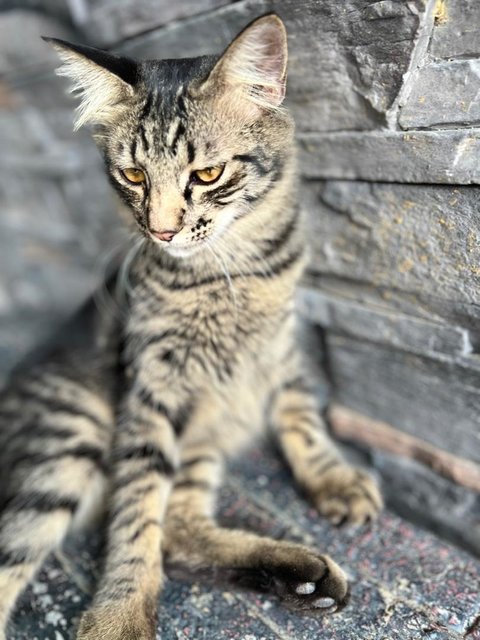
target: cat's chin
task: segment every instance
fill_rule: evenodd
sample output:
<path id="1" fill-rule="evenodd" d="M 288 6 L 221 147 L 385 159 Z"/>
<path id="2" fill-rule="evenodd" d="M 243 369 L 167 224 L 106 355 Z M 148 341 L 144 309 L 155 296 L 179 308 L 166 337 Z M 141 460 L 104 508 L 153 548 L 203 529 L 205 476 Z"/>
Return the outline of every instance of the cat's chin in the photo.
<path id="1" fill-rule="evenodd" d="M 178 245 L 161 243 L 161 248 L 164 251 L 170 255 L 176 258 L 186 259 L 203 251 L 206 249 L 206 242 L 201 242 L 203 243 Z M 155 244 L 160 244 L 158 242 Z"/>

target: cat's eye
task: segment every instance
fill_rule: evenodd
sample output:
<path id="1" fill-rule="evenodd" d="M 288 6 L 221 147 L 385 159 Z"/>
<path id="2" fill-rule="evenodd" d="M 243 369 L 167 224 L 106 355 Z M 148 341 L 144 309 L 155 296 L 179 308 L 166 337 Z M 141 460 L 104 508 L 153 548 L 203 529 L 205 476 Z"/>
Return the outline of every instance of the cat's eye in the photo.
<path id="1" fill-rule="evenodd" d="M 203 169 L 194 171 L 192 174 L 193 178 L 198 182 L 202 184 L 207 184 L 212 183 L 219 179 L 223 172 L 225 165 L 218 165 L 216 166 L 208 167 Z"/>
<path id="2" fill-rule="evenodd" d="M 127 181 L 133 184 L 140 184 L 145 182 L 146 178 L 145 173 L 141 170 L 137 168 L 128 168 L 121 170 L 122 175 L 124 176 Z"/>

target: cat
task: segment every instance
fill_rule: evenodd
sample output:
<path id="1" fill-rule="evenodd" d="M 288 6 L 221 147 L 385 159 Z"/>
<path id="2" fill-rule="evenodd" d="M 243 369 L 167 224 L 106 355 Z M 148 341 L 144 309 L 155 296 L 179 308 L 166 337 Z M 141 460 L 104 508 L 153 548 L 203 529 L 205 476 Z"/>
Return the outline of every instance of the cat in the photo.
<path id="1" fill-rule="evenodd" d="M 332 612 L 346 604 L 348 583 L 343 570 L 327 555 L 303 545 L 219 527 L 214 520 L 215 497 L 225 460 L 240 453 L 268 427 L 279 444 L 296 480 L 321 514 L 333 520 L 361 524 L 376 517 L 383 504 L 379 490 L 367 473 L 348 465 L 326 433 L 298 346 L 294 291 L 305 265 L 306 228 L 297 200 L 293 121 L 284 105 L 288 45 L 284 26 L 276 14 L 267 14 L 250 23 L 220 56 L 143 62 L 47 37 L 64 62 L 58 73 L 69 78 L 80 100 L 75 127 L 91 125 L 111 183 L 130 210 L 142 241 L 132 262 L 121 316 L 82 323 L 89 342 L 80 347 L 67 344 L 11 380 L 1 398 L 2 509 L 0 519 L 0 638 L 18 598 L 50 552 L 61 544 L 67 532 L 88 522 L 104 495 L 108 496 L 108 523 L 104 567 L 91 607 L 82 616 L 76 638 L 80 640 L 155 639 L 156 605 L 164 577 L 164 564 L 187 568 L 194 576 L 209 572 L 221 581 L 271 592 L 293 609 Z"/>

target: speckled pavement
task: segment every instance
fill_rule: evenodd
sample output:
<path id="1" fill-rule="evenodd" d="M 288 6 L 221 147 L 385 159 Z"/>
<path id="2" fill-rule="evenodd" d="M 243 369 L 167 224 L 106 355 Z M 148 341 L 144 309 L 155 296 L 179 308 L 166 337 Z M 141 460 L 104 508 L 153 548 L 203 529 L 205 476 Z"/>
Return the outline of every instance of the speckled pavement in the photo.
<path id="1" fill-rule="evenodd" d="M 433 640 L 480 640 L 480 561 L 387 512 L 372 528 L 356 530 L 334 528 L 318 517 L 291 485 L 288 472 L 274 452 L 260 453 L 260 445 L 233 466 L 221 494 L 220 519 L 225 526 L 239 526 L 277 537 L 301 541 L 329 552 L 347 571 L 351 578 L 352 594 L 350 603 L 341 613 L 328 617 L 313 618 L 291 613 L 281 607 L 272 598 L 194 583 L 190 584 L 169 580 L 159 603 L 159 621 L 157 638 L 164 640 L 316 640 L 322 638 L 330 640 L 416 640 L 422 638 Z M 23 598 L 12 625 L 8 640 L 61 640 L 74 637 L 73 632 L 78 615 L 88 602 L 97 565 L 92 549 L 97 546 L 87 534 L 82 539 L 70 540 L 63 551 L 52 558 Z"/>

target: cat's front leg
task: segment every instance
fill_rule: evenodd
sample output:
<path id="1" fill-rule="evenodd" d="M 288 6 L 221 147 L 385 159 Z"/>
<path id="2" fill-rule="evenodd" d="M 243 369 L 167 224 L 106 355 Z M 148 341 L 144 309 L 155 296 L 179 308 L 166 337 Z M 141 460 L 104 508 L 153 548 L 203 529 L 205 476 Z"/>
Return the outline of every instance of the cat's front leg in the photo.
<path id="1" fill-rule="evenodd" d="M 166 521 L 165 538 L 165 557 L 167 568 L 175 575 L 203 578 L 275 595 L 289 608 L 318 613 L 332 613 L 345 605 L 348 594 L 348 584 L 344 572 L 331 558 L 303 545 L 283 540 L 277 540 L 241 530 L 219 527 L 214 518 L 216 494 L 222 480 L 223 458 L 217 438 L 209 440 L 204 437 L 182 447 L 181 465 L 169 503 Z"/>
<path id="2" fill-rule="evenodd" d="M 320 415 L 314 394 L 310 390 L 300 365 L 294 370 L 290 361 L 290 374 L 282 388 L 277 391 L 272 407 L 271 419 L 282 449 L 297 482 L 306 492 L 320 513 L 336 524 L 344 523 L 361 524 L 376 518 L 383 505 L 382 497 L 376 483 L 368 473 L 352 466 L 346 462 L 328 435 L 325 424 Z"/>
<path id="3" fill-rule="evenodd" d="M 167 411 L 160 411 L 152 405 L 142 405 L 142 400 L 137 397 L 130 400 L 126 418 L 119 426 L 113 452 L 113 483 L 109 514 L 107 549 L 103 575 L 91 607 L 82 617 L 76 640 L 154 640 L 155 636 L 157 603 L 163 580 L 162 560 L 161 555 L 163 520 L 178 456 L 175 436 Z"/>

